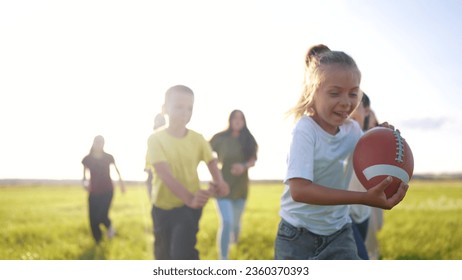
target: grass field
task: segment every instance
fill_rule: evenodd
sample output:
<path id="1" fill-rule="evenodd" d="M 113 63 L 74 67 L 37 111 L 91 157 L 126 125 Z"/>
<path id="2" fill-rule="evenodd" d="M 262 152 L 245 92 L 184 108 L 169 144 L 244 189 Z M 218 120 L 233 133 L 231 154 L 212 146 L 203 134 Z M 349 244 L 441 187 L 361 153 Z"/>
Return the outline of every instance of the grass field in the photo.
<path id="1" fill-rule="evenodd" d="M 153 243 L 152 226 L 149 203 L 146 190 L 142 185 L 129 186 L 125 194 L 116 192 L 110 214 L 117 231 L 116 237 L 111 240 L 105 240 L 99 246 L 95 246 L 90 233 L 87 214 L 87 193 L 79 186 L 0 186 L 0 259 L 5 260 L 41 259 L 52 260 L 104 259 L 111 260 L 130 260 L 153 259 L 152 247 Z M 382 259 L 422 259 L 439 260 L 462 259 L 462 181 L 412 181 L 406 199 L 391 211 L 386 211 L 384 227 L 378 234 L 381 246 Z M 273 259 L 273 246 L 278 222 L 279 200 L 283 186 L 279 184 L 252 184 L 243 220 L 241 237 L 238 245 L 231 247 L 231 259 L 256 260 Z M 216 234 L 219 221 L 215 204 L 212 199 L 204 209 L 198 236 L 198 247 L 202 259 L 217 259 Z"/>

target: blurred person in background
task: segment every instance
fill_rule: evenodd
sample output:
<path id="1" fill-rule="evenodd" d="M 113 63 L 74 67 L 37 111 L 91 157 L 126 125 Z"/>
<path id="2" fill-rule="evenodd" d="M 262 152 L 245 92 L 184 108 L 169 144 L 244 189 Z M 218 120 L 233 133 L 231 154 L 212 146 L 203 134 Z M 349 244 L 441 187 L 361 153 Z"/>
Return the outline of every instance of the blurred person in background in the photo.
<path id="1" fill-rule="evenodd" d="M 125 192 L 125 186 L 115 162 L 114 157 L 104 151 L 104 146 L 105 142 L 103 136 L 99 135 L 94 138 L 93 144 L 88 155 L 83 158 L 82 163 L 84 167 L 83 172 L 83 186 L 89 193 L 88 201 L 89 205 L 89 216 L 92 235 L 96 243 L 100 242 L 102 238 L 102 232 L 100 226 L 102 223 L 106 228 L 108 238 L 112 238 L 116 233 L 109 216 L 109 210 L 113 199 L 114 191 L 114 186 L 110 174 L 110 166 L 112 165 L 118 174 L 120 187 L 122 192 Z M 88 176 L 88 172 L 90 176 L 88 181 Z"/>
<path id="2" fill-rule="evenodd" d="M 217 236 L 219 259 L 229 259 L 229 243 L 237 244 L 241 227 L 241 219 L 248 194 L 249 182 L 248 170 L 256 164 L 258 146 L 254 137 L 247 126 L 246 119 L 242 111 L 238 110 L 233 110 L 229 116 L 227 129 L 214 135 L 210 141 L 212 148 L 217 154 L 224 180 L 229 184 L 230 192 L 228 196 L 217 198 L 217 204 L 220 212 L 221 222 Z"/>

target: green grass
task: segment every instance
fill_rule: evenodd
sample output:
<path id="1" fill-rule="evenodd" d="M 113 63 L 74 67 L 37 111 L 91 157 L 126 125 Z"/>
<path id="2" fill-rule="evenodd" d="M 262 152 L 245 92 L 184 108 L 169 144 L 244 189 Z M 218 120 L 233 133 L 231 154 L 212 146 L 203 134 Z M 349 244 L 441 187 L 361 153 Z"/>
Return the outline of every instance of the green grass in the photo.
<path id="1" fill-rule="evenodd" d="M 12 186 L 0 187 L 0 258 L 4 260 L 40 259 L 53 260 L 104 259 L 113 260 L 128 260 L 153 259 L 153 237 L 149 203 L 146 191 L 143 185 L 131 185 L 125 194 L 116 192 L 110 214 L 113 223 L 117 230 L 117 236 L 111 240 L 104 240 L 99 246 L 95 246 L 90 233 L 87 214 L 87 194 L 80 186 Z M 414 181 L 402 203 L 390 211 L 385 211 L 384 226 L 378 236 L 381 248 L 382 259 L 428 259 L 437 260 L 462 259 L 462 181 Z M 230 255 L 232 259 L 245 259 L 260 260 L 273 259 L 273 246 L 279 219 L 279 200 L 283 186 L 279 184 L 252 184 L 242 223 L 242 230 L 239 244 L 231 247 Z M 219 222 L 215 203 L 212 199 L 205 207 L 201 221 L 197 245 L 202 259 L 217 259 L 216 234 Z"/>
<path id="2" fill-rule="evenodd" d="M 450 181 L 427 181 L 412 183 L 403 202 L 390 211 L 385 212 L 384 228 L 378 234 L 383 259 L 412 259 L 441 260 L 462 259 L 462 182 Z"/>

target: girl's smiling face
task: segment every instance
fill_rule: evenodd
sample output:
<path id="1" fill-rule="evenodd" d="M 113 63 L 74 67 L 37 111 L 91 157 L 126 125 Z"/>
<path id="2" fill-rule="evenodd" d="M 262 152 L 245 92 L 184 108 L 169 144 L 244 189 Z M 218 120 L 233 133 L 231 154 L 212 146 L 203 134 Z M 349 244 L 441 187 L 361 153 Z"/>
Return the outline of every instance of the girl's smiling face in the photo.
<path id="1" fill-rule="evenodd" d="M 338 132 L 338 127 L 343 124 L 358 105 L 361 99 L 360 86 L 360 73 L 354 68 L 337 64 L 331 64 L 322 66 L 322 80 L 318 89 L 314 97 L 314 112 L 312 115 L 313 119 L 328 133 L 334 135 Z"/>

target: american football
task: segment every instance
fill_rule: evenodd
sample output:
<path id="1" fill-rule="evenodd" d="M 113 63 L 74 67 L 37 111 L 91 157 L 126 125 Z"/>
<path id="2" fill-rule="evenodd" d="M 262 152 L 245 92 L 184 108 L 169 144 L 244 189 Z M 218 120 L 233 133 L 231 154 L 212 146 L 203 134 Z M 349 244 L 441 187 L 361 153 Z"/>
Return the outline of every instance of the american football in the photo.
<path id="1" fill-rule="evenodd" d="M 385 193 L 388 199 L 397 191 L 401 181 L 408 183 L 413 175 L 414 161 L 412 152 L 407 142 L 401 135 L 399 131 L 384 127 L 377 127 L 368 131 L 361 137 L 356 146 L 353 153 L 353 167 L 356 175 L 363 186 L 367 189 L 374 187 L 382 181 L 388 176 L 391 176 L 393 179 L 389 186 L 385 189 Z"/>

